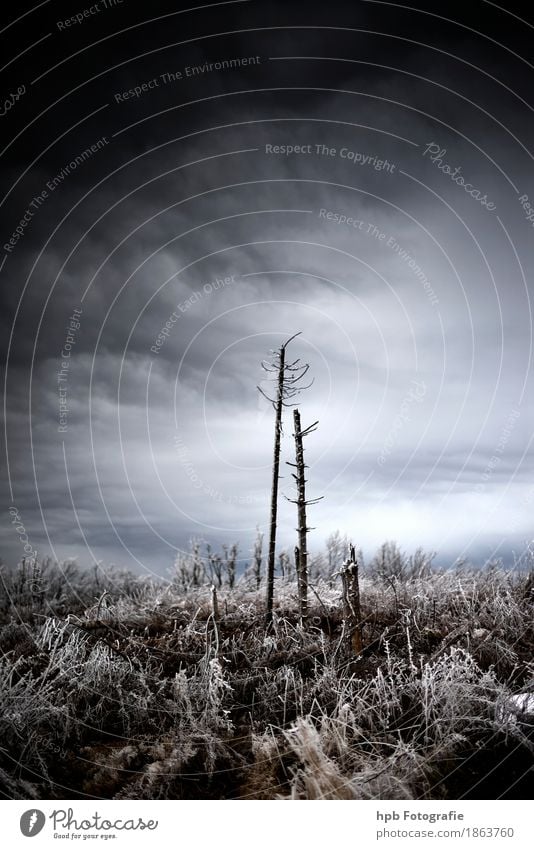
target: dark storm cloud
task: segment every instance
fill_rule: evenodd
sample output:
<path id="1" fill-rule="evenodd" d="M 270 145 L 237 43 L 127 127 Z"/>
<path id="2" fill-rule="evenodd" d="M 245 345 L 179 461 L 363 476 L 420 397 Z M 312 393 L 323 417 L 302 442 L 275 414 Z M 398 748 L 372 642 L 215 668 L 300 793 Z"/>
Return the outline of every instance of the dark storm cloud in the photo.
<path id="1" fill-rule="evenodd" d="M 370 4 L 339 4 L 327 14 L 323 6 L 306 9 L 306 23 L 384 29 L 402 39 L 307 29 L 239 35 L 153 54 L 103 76 L 84 89 L 86 113 L 106 100 L 111 106 L 53 147 L 9 196 L 8 238 L 32 197 L 86 146 L 148 115 L 155 116 L 120 135 L 73 172 L 50 197 L 5 265 L 6 299 L 2 334 L 8 336 L 20 292 L 51 230 L 67 216 L 33 269 L 14 330 L 8 377 L 10 467 L 16 501 L 38 546 L 59 556 L 101 557 L 148 568 L 163 568 L 193 534 L 218 542 L 240 538 L 245 549 L 267 515 L 272 413 L 256 391 L 262 358 L 295 330 L 304 330 L 292 351 L 310 364 L 316 383 L 301 399 L 305 421 L 320 419 L 320 429 L 309 441 L 310 487 L 327 498 L 314 509 L 315 546 L 338 525 L 369 549 L 387 537 L 452 552 L 489 550 L 498 536 L 508 550 L 528 534 L 530 493 L 525 454 L 531 437 L 530 314 L 526 287 L 532 271 L 532 233 L 510 184 L 533 197 L 531 161 L 512 133 L 528 146 L 519 117 L 525 109 L 505 88 L 464 63 L 412 42 L 424 41 L 482 67 L 522 92 L 520 63 L 484 40 L 444 22 L 427 27 L 420 17 Z M 161 86 L 128 104 L 114 102 L 114 95 L 170 70 L 222 57 L 261 54 L 262 64 Z M 206 17 L 210 31 L 302 22 L 300 7 L 245 5 Z M 72 310 L 82 309 L 67 367 L 68 430 L 59 432 L 58 377 Z M 493 215 L 423 153 L 430 142 L 447 151 L 441 158 L 496 204 Z M 104 44 L 101 68 L 89 54 L 73 64 L 73 85 L 113 63 Z M 248 89 L 286 87 L 299 90 L 235 95 L 176 110 L 181 102 Z M 142 40 L 137 33 L 115 44 L 114 62 L 142 50 Z M 359 57 L 361 63 L 305 60 L 268 61 L 275 55 Z M 281 507 L 282 544 L 292 546 L 294 523 L 291 505 Z M 71 115 L 60 109 L 57 129 L 47 119 L 50 138 L 77 121 L 80 97 Z M 288 155 L 267 152 L 269 145 L 309 146 L 310 152 Z M 171 34 L 174 41 L 203 32 L 198 20 Z M 29 368 L 35 346 L 31 404 L 33 447 L 29 440 Z M 146 52 L 160 43 L 156 25 L 146 31 Z M 292 425 L 287 417 L 283 459 L 290 459 Z M 50 99 L 62 84 L 54 72 L 46 83 Z M 16 541 L 6 536 L 6 552 L 17 557 Z M 5 177 L 17 173 L 15 148 Z M 361 227 L 338 223 L 340 215 L 360 221 Z M 522 35 L 507 23 L 502 38 Z M 487 32 L 493 33 L 495 11 L 488 11 Z M 198 132 L 220 124 L 240 125 L 211 132 Z M 441 88 L 412 75 L 433 78 Z M 497 214 L 514 241 L 511 247 Z"/>

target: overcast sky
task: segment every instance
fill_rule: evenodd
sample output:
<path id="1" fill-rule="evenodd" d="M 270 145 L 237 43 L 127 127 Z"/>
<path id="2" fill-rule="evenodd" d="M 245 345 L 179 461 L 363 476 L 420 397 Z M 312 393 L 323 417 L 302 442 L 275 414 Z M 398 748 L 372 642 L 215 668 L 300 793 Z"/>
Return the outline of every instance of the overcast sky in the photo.
<path id="1" fill-rule="evenodd" d="M 274 415 L 255 387 L 269 391 L 260 363 L 291 334 L 303 331 L 290 347 L 291 356 L 308 363 L 315 383 L 298 399 L 304 426 L 318 419 L 320 428 L 305 441 L 310 497 L 325 496 L 310 512 L 312 551 L 337 527 L 370 555 L 383 540 L 394 539 L 408 552 L 420 545 L 438 552 L 440 562 L 520 554 L 532 533 L 532 289 L 534 217 L 532 67 L 527 60 L 533 25 L 484 2 L 455 6 L 424 2 L 422 13 L 373 2 L 319 4 L 240 2 L 177 14 L 175 4 L 155 3 L 149 9 L 129 9 L 126 2 L 66 24 L 77 8 L 48 3 L 2 31 L 4 54 L 13 60 L 4 74 L 2 181 L 2 340 L 6 367 L 6 465 L 1 554 L 11 563 L 23 556 L 24 532 L 39 554 L 107 562 L 162 575 L 192 537 L 219 544 L 237 541 L 246 560 L 258 526 L 267 531 Z M 295 507 L 280 497 L 280 548 L 295 545 Z M 283 460 L 293 460 L 291 410 L 284 423 Z M 283 465 L 282 493 L 294 497 L 289 468 Z M 17 509 L 18 532 L 8 508 Z"/>

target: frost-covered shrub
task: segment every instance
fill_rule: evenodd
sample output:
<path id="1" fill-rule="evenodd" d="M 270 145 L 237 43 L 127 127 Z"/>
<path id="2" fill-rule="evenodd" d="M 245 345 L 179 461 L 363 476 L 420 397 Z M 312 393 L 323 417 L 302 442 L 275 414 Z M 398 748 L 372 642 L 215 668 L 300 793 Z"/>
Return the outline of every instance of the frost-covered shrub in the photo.
<path id="1" fill-rule="evenodd" d="M 218 616 L 214 619 L 210 586 L 147 581 L 99 567 L 85 574 L 72 562 L 58 572 L 52 563 L 41 571 L 46 592 L 41 610 L 29 603 L 17 611 L 3 605 L 4 623 L 0 628 L 0 790 L 12 798 L 68 798 L 76 792 L 107 798 L 440 798 L 453 796 L 460 777 L 473 782 L 473 765 L 482 751 L 486 759 L 476 769 L 493 776 L 486 760 L 501 746 L 522 776 L 532 762 L 532 734 L 524 721 L 512 716 L 517 694 L 534 692 L 532 584 L 528 576 L 495 568 L 483 573 L 468 569 L 426 573 L 420 556 L 415 565 L 407 561 L 404 577 L 362 573 L 361 583 L 364 653 L 349 658 L 344 649 L 339 579 L 329 576 L 311 582 L 308 624 L 304 629 L 299 621 L 295 583 L 285 578 L 278 583 L 272 629 L 264 631 L 264 591 L 251 581 L 218 587 Z M 495 790 L 497 796 L 506 790 L 506 775 Z"/>

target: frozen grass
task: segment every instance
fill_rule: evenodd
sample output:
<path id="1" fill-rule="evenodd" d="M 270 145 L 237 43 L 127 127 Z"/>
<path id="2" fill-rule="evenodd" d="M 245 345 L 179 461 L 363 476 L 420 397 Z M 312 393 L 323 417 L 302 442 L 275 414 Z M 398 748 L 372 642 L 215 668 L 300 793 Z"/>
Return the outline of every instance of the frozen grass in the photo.
<path id="1" fill-rule="evenodd" d="M 183 580 L 166 585 L 99 568 L 90 572 L 48 564 L 42 569 L 3 571 L 0 605 L 0 790 L 9 798 L 259 798 L 318 799 L 516 797 L 528 792 L 527 774 L 533 763 L 532 714 L 515 708 L 534 694 L 533 579 L 520 572 L 459 570 L 427 572 L 426 577 L 364 574 L 361 581 L 364 650 L 359 657 L 348 657 L 342 637 L 339 585 L 337 579 L 317 579 L 310 594 L 309 626 L 304 630 L 298 623 L 296 585 L 280 580 L 276 593 L 276 613 L 270 634 L 263 629 L 264 594 L 243 582 L 218 589 L 218 621 L 214 620 L 210 586 L 186 586 Z"/>

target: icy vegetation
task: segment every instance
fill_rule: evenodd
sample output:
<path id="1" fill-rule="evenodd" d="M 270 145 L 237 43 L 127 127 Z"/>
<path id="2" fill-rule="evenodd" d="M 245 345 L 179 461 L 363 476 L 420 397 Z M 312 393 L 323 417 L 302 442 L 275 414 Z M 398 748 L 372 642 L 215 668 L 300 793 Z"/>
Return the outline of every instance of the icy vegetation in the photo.
<path id="1" fill-rule="evenodd" d="M 529 798 L 534 760 L 533 575 L 494 567 L 478 572 L 465 565 L 449 571 L 434 570 L 423 554 L 395 562 L 395 547 L 384 547 L 360 578 L 363 650 L 354 657 L 344 640 L 339 580 L 332 562 L 321 561 L 311 574 L 308 619 L 303 627 L 297 613 L 297 592 L 287 557 L 284 576 L 276 578 L 274 621 L 266 631 L 263 581 L 256 567 L 237 578 L 231 551 L 217 560 L 212 553 L 203 558 L 198 550 L 177 563 L 172 581 L 160 583 L 100 567 L 85 572 L 73 564 L 20 564 L 14 571 L 3 567 L 0 585 L 0 671 L 1 683 L 0 792 L 8 798 L 233 799 L 392 799 Z"/>

